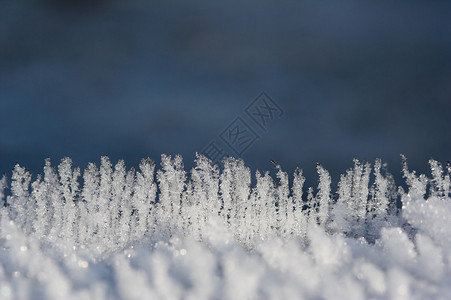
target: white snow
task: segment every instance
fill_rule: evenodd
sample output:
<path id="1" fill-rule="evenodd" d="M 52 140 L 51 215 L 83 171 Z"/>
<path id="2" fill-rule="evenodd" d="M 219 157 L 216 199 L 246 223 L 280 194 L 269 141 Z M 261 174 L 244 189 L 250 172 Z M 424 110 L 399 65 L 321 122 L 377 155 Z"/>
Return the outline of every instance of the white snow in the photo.
<path id="1" fill-rule="evenodd" d="M 319 181 L 317 189 L 309 188 L 305 196 L 303 172 L 298 168 L 292 178 L 278 166 L 276 181 L 267 173 L 255 172 L 256 184 L 251 186 L 251 173 L 242 160 L 226 158 L 222 170 L 200 154 L 196 158 L 196 166 L 188 174 L 184 169 L 182 158 L 162 155 L 160 169 L 149 159 L 142 160 L 138 171 L 126 169 L 123 161 L 112 164 L 107 157 L 102 157 L 100 167 L 90 163 L 83 173 L 83 184 L 80 185 L 80 169 L 72 167 L 72 161 L 65 157 L 56 169 L 46 160 L 43 174 L 33 181 L 30 173 L 18 165 L 14 169 L 10 183 L 4 176 L 0 183 L 0 202 L 5 203 L 0 212 L 0 299 L 309 299 L 451 299 L 451 229 L 450 168 L 443 169 L 440 163 L 430 160 L 432 178 L 409 171 L 405 157 L 403 170 L 408 190 L 394 185 L 393 178 L 378 159 L 373 166 L 354 160 L 354 167 L 341 176 L 336 196 L 331 192 L 331 179 L 324 167 L 318 166 Z M 5 198 L 4 189 L 11 186 L 11 193 Z M 399 197 L 403 207 L 395 207 Z"/>

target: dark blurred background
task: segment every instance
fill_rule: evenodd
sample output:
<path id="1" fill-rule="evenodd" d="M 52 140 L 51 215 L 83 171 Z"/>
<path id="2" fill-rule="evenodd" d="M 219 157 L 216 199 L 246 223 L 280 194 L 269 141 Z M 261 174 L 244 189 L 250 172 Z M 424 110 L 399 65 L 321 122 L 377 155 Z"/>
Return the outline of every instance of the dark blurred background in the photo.
<path id="1" fill-rule="evenodd" d="M 451 137 L 451 1 L 276 1 L 272 0 L 218 1 L 14 1 L 0 0 L 0 170 L 8 175 L 17 161 L 35 174 L 41 172 L 46 157 L 50 157 L 56 166 L 64 156 L 71 156 L 75 165 L 85 168 L 88 162 L 99 162 L 100 155 L 109 155 L 113 162 L 123 157 L 128 167 L 137 167 L 141 158 L 150 157 L 159 163 L 161 153 L 182 154 L 187 168 L 192 167 L 196 151 L 200 152 L 213 140 L 230 154 L 234 153 L 221 144 L 220 134 L 239 115 L 260 136 L 241 156 L 252 169 L 272 170 L 271 158 L 291 173 L 298 165 L 304 169 L 309 185 L 316 185 L 317 178 L 315 164 L 319 162 L 330 171 L 334 180 L 351 165 L 354 157 L 372 162 L 378 157 L 388 163 L 388 169 L 400 180 L 401 153 L 407 155 L 411 169 L 428 173 L 428 159 L 432 157 L 444 163 L 450 159 Z M 266 132 L 254 124 L 243 110 L 264 90 L 285 111 L 283 116 L 269 123 Z"/>

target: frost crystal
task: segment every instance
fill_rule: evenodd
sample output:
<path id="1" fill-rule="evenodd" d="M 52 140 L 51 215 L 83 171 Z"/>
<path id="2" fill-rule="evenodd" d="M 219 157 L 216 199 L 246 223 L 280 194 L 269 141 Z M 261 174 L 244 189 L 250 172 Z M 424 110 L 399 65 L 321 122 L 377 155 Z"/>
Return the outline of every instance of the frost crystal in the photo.
<path id="1" fill-rule="evenodd" d="M 80 183 L 81 170 L 72 166 L 71 158 L 64 158 L 55 169 L 47 159 L 42 174 L 35 177 L 17 164 L 12 172 L 10 194 L 5 197 L 6 175 L 0 181 L 0 294 L 2 298 L 95 299 L 140 299 L 144 298 L 175 299 L 249 298 L 326 299 L 448 298 L 451 292 L 449 285 L 451 266 L 451 237 L 450 166 L 444 169 L 438 161 L 430 160 L 432 178 L 410 172 L 403 156 L 403 172 L 409 191 L 397 193 L 393 177 L 378 158 L 373 165 L 354 160 L 354 167 L 341 176 L 336 193 L 331 192 L 331 176 L 321 165 L 316 166 L 319 178 L 317 189 L 311 187 L 304 189 L 305 178 L 301 169 L 296 169 L 292 178 L 277 165 L 276 181 L 266 172 L 255 171 L 255 185 L 251 185 L 251 172 L 241 159 L 225 157 L 223 170 L 198 153 L 195 159 L 196 165 L 189 173 L 185 171 L 181 156 L 162 155 L 160 169 L 149 159 L 142 159 L 138 170 L 126 168 L 122 159 L 113 166 L 108 157 L 102 157 L 99 166 L 91 162 L 83 172 L 83 184 Z M 395 206 L 400 197 L 402 208 Z"/>
<path id="2" fill-rule="evenodd" d="M 2 179 L 0 181 L 0 203 L 3 203 L 4 199 L 4 191 L 7 186 L 7 180 L 6 175 L 3 175 Z"/>

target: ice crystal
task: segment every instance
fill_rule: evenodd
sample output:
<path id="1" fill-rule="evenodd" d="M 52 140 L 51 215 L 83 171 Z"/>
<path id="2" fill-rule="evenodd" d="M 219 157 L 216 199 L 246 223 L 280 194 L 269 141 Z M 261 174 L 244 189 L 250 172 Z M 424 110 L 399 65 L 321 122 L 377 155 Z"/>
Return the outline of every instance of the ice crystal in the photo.
<path id="1" fill-rule="evenodd" d="M 327 298 L 332 299 L 397 298 L 447 298 L 451 292 L 449 285 L 451 268 L 450 167 L 444 169 L 438 161 L 430 160 L 432 178 L 410 172 L 403 156 L 403 171 L 408 187 L 408 192 L 396 188 L 393 178 L 379 158 L 373 165 L 354 159 L 354 167 L 341 176 L 336 193 L 331 191 L 331 177 L 325 168 L 318 164 L 318 187 L 304 188 L 305 179 L 301 169 L 296 169 L 292 178 L 277 164 L 275 181 L 268 172 L 255 171 L 255 185 L 251 184 L 251 172 L 241 159 L 226 157 L 222 169 L 203 156 L 198 154 L 195 159 L 196 166 L 189 172 L 185 171 L 181 156 L 162 155 L 160 169 L 149 159 L 142 159 L 138 170 L 126 168 L 122 159 L 113 165 L 108 157 L 102 157 L 99 166 L 91 162 L 83 172 L 72 166 L 71 158 L 64 158 L 56 168 L 46 159 L 43 173 L 32 180 L 31 174 L 18 164 L 14 167 L 10 183 L 4 175 L 0 182 L 0 293 L 2 298 L 97 299 L 131 299 L 154 298 L 164 299 L 261 298 Z M 399 196 L 402 208 L 395 206 Z M 10 193 L 5 197 L 5 190 L 9 185 Z"/>

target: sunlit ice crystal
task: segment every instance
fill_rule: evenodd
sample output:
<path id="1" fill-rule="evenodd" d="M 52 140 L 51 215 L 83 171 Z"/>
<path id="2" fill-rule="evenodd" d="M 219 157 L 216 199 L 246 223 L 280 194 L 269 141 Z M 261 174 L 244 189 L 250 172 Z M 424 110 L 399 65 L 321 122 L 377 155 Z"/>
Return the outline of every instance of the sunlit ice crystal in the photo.
<path id="1" fill-rule="evenodd" d="M 241 159 L 226 157 L 222 166 L 214 165 L 207 157 L 197 154 L 192 170 L 185 170 L 181 156 L 162 155 L 160 165 L 149 159 L 142 159 L 138 169 L 127 169 L 123 160 L 111 162 L 108 157 L 102 157 L 99 166 L 91 162 L 84 171 L 72 166 L 71 158 L 65 158 L 55 167 L 46 159 L 42 175 L 33 176 L 23 166 L 17 165 L 10 176 L 0 179 L 0 294 L 2 299 L 31 298 L 62 299 L 180 299 L 244 298 L 327 299 L 421 299 L 448 298 L 451 292 L 448 282 L 451 270 L 450 170 L 430 159 L 431 177 L 408 170 L 407 160 L 403 157 L 403 171 L 407 189 L 396 186 L 386 166 L 378 159 L 372 164 L 354 159 L 354 166 L 341 175 L 336 192 L 332 190 L 331 177 L 326 169 L 318 165 L 318 186 L 304 188 L 305 176 L 299 167 L 292 177 L 276 163 L 276 179 L 269 172 L 251 171 Z"/>

